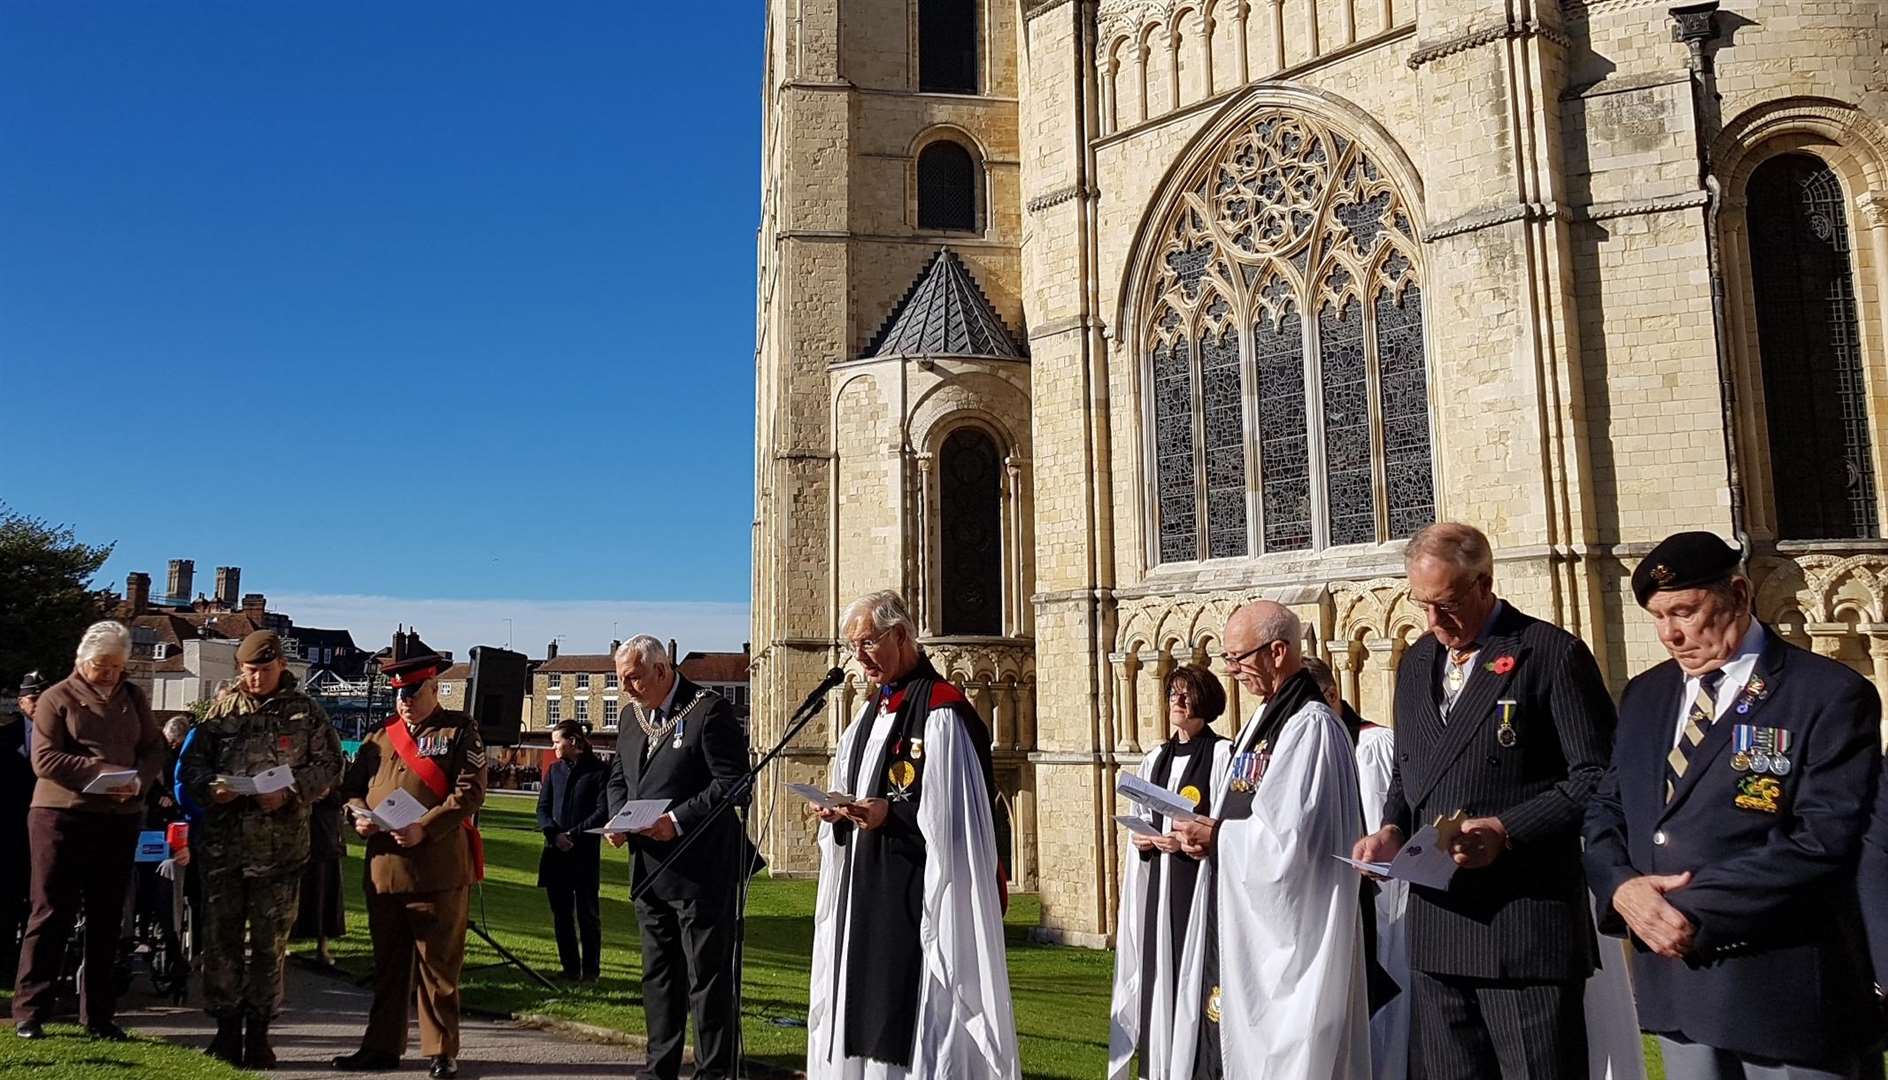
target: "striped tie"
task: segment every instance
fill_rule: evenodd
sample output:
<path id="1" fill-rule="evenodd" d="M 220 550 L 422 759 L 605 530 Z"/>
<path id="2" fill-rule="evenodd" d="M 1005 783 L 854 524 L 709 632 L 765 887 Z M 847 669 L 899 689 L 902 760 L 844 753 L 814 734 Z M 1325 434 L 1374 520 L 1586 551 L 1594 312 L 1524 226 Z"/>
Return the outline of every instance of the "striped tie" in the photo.
<path id="1" fill-rule="evenodd" d="M 1723 679 L 1723 671 L 1718 669 L 1701 676 L 1698 692 L 1688 712 L 1686 724 L 1680 739 L 1667 758 L 1669 773 L 1666 784 L 1666 802 L 1670 802 L 1675 792 L 1676 783 L 1685 775 L 1692 754 L 1704 739 L 1716 716 L 1715 690 Z"/>

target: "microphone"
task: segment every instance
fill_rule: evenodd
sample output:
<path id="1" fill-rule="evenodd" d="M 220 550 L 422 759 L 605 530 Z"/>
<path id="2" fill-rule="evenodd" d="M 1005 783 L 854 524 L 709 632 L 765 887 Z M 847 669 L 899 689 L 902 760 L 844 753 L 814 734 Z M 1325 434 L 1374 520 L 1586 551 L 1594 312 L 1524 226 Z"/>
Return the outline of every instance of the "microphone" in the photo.
<path id="1" fill-rule="evenodd" d="M 842 666 L 832 667 L 820 683 L 808 694 L 795 714 L 811 710 L 829 692 L 846 679 L 846 671 Z"/>

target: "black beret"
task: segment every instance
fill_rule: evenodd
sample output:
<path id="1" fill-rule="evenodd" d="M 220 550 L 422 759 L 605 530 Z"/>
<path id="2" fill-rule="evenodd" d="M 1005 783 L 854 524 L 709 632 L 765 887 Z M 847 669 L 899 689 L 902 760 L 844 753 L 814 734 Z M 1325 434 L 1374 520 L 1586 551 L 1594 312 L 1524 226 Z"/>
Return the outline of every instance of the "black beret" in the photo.
<path id="1" fill-rule="evenodd" d="M 32 671 L 22 677 L 17 696 L 22 697 L 35 696 L 43 692 L 46 686 L 38 671 Z"/>
<path id="2" fill-rule="evenodd" d="M 1738 569 L 1743 554 L 1712 532 L 1689 531 L 1675 534 L 1662 541 L 1639 563 L 1632 576 L 1632 589 L 1638 603 L 1644 607 L 1655 592 L 1706 587 L 1725 580 Z"/>
<path id="3" fill-rule="evenodd" d="M 283 656 L 280 638 L 273 630 L 259 630 L 251 633 L 244 638 L 237 651 L 236 658 L 240 663 L 256 665 L 270 664 Z"/>

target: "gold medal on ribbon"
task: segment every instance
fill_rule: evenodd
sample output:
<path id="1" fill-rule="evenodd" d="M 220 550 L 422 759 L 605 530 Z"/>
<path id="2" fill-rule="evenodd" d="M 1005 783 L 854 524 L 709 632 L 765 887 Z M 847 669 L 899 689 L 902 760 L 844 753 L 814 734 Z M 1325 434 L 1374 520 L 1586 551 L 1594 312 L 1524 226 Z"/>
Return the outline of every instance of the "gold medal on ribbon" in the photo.
<path id="1" fill-rule="evenodd" d="M 893 801 L 907 801 L 910 796 L 910 787 L 917 777 L 916 767 L 908 760 L 899 760 L 892 763 L 887 772 L 887 778 L 891 785 L 889 796 Z"/>
<path id="2" fill-rule="evenodd" d="M 1197 805 L 1201 800 L 1201 791 L 1195 786 L 1190 784 L 1184 786 L 1179 790 L 1178 795 L 1183 799 L 1189 803 Z"/>

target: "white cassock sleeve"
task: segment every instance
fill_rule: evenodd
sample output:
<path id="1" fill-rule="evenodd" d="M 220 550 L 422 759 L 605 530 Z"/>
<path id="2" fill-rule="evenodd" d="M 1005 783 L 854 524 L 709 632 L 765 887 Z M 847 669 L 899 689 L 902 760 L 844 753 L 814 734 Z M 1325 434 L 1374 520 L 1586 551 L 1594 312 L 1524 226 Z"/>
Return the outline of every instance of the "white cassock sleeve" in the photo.
<path id="1" fill-rule="evenodd" d="M 1144 898 L 1147 889 L 1157 887 L 1162 879 L 1153 872 L 1161 860 L 1143 860 L 1124 834 L 1123 866 L 1115 938 L 1116 962 L 1111 1007 L 1109 1080 L 1127 1080 L 1140 1039 L 1142 992 L 1157 994 L 1149 1020 L 1154 1034 L 1149 1040 L 1152 1051 L 1167 1048 L 1173 1027 L 1173 988 L 1181 961 L 1163 941 L 1156 943 L 1156 971 L 1143 973 Z M 1230 740 L 1220 739 L 1214 744 L 1211 774 L 1216 785 L 1226 775 L 1230 762 Z M 1156 1052 L 1143 1070 L 1150 1080 L 1167 1080 L 1168 1061 Z M 1141 779 L 1166 787 L 1163 780 L 1153 775 L 1156 753 L 1149 752 L 1136 770 Z M 1211 887 L 1211 861 L 1201 865 L 1195 884 L 1195 898 Z M 1163 927 L 1186 914 L 1167 909 L 1165 897 L 1157 920 Z M 1120 812 L 1151 818 L 1150 813 L 1118 797 Z"/>
<path id="2" fill-rule="evenodd" d="M 1125 1080 L 1139 1039 L 1142 964 L 1143 898 L 1151 884 L 1156 860 L 1144 859 L 1123 828 L 1123 847 L 1120 898 L 1116 921 L 1115 946 L 1115 968 L 1111 1002 L 1109 1080 Z M 1135 772 L 1140 779 L 1154 783 L 1152 768 L 1159 755 L 1157 750 L 1146 753 Z M 1149 812 L 1117 796 L 1119 812 L 1152 820 Z"/>
<path id="3" fill-rule="evenodd" d="M 1020 1067 L 1009 985 L 991 795 L 986 788 L 980 761 L 954 711 L 939 708 L 929 713 L 925 723 L 928 761 L 917 822 L 926 844 L 921 934 L 926 983 L 920 994 L 919 1040 L 910 1075 L 921 1077 L 988 1077 L 994 1080 L 1016 1080 Z"/>
<path id="4" fill-rule="evenodd" d="M 1322 703 L 1310 703 L 1282 725 L 1249 819 L 1223 822 L 1215 838 L 1213 886 L 1218 905 L 1221 1035 L 1227 1080 L 1366 1080 L 1371 1073 L 1358 879 L 1353 869 L 1333 856 L 1348 855 L 1360 827 L 1356 763 L 1350 739 L 1338 718 Z M 1203 984 L 1204 934 L 1190 932 L 1182 972 L 1181 1009 L 1177 1010 L 1170 1075 L 1190 1078 L 1197 1041 L 1199 994 L 1190 990 Z M 1223 807 L 1223 793 L 1215 791 L 1215 811 Z M 1200 915 L 1202 894 L 1196 894 L 1195 915 Z"/>
<path id="5" fill-rule="evenodd" d="M 1409 885 L 1401 880 L 1378 881 L 1375 901 L 1376 953 L 1378 963 L 1402 991 L 1369 1018 L 1373 1075 L 1380 1080 L 1404 1080 L 1408 1073 L 1410 989 L 1405 917 Z M 1394 768 L 1395 735 L 1390 728 L 1366 727 L 1359 735 L 1356 756 L 1364 818 L 1363 833 L 1373 833 L 1380 827 L 1384 801 Z"/>
<path id="6" fill-rule="evenodd" d="M 809 990 L 807 1076 L 814 1080 L 826 1075 L 826 1054 L 840 1029 L 836 1016 L 835 974 L 840 959 L 836 956 L 839 917 L 846 909 L 846 850 L 834 843 L 832 825 L 822 822 L 817 829 L 817 846 L 820 857 Z M 840 791 L 855 740 L 869 737 L 863 711 L 841 736 L 829 775 L 828 790 Z"/>

